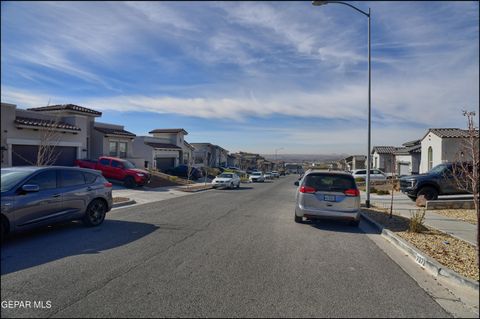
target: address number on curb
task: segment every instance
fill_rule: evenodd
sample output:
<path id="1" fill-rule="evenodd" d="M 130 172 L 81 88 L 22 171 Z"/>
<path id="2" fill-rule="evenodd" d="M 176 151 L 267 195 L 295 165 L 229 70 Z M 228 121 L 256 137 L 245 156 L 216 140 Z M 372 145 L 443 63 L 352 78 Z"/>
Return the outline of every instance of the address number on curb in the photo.
<path id="1" fill-rule="evenodd" d="M 417 254 L 415 260 L 415 261 L 423 267 L 425 267 L 425 263 L 426 263 L 425 257 L 421 256 L 422 255 Z"/>

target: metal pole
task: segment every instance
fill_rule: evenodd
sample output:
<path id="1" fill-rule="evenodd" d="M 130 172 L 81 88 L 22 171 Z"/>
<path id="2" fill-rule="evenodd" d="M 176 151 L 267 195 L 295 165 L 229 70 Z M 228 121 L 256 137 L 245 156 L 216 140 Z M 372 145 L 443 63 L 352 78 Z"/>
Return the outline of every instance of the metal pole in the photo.
<path id="1" fill-rule="evenodd" d="M 371 18 L 370 9 L 369 7 L 368 14 L 368 87 L 369 85 L 368 94 L 368 141 L 367 164 L 366 189 L 367 196 L 366 201 L 366 208 L 370 207 L 370 180 L 371 158 L 370 150 L 371 148 L 371 35 L 371 29 L 370 22 Z"/>

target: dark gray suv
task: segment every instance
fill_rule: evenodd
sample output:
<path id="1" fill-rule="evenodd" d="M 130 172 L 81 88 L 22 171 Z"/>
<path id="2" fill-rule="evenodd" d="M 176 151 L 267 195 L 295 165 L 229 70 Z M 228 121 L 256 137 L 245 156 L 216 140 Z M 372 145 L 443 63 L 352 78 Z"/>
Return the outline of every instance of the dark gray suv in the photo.
<path id="1" fill-rule="evenodd" d="M 112 185 L 102 176 L 101 172 L 89 169 L 56 166 L 44 167 L 37 167 L 30 166 L 24 167 L 1 168 L 1 234 L 3 239 L 4 234 L 62 221 L 80 219 L 88 226 L 98 226 L 103 222 L 105 215 L 112 207 Z"/>

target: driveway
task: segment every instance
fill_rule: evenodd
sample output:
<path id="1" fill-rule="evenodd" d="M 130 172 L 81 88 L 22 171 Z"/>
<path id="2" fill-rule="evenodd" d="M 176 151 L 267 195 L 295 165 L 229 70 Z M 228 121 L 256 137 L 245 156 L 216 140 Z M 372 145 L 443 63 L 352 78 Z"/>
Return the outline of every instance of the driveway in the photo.
<path id="1" fill-rule="evenodd" d="M 183 187 L 179 186 L 170 186 L 155 188 L 142 187 L 138 187 L 133 189 L 127 188 L 122 185 L 117 184 L 113 184 L 112 193 L 113 197 L 124 197 L 129 198 L 135 200 L 137 204 L 143 204 L 153 202 L 160 201 L 172 198 L 180 197 L 190 195 L 191 193 L 184 192 L 180 190 Z"/>

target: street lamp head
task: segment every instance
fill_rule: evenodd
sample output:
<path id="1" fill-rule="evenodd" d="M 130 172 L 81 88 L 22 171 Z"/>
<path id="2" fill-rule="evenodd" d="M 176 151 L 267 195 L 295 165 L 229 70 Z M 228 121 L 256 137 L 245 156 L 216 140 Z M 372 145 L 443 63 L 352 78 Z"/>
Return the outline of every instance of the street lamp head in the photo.
<path id="1" fill-rule="evenodd" d="M 317 6 L 325 5 L 329 3 L 329 1 L 312 1 L 312 5 Z"/>

